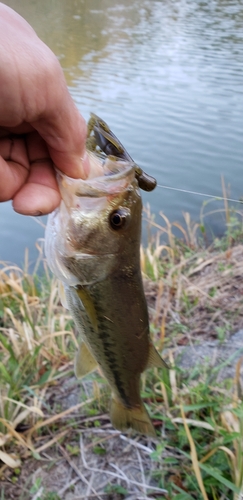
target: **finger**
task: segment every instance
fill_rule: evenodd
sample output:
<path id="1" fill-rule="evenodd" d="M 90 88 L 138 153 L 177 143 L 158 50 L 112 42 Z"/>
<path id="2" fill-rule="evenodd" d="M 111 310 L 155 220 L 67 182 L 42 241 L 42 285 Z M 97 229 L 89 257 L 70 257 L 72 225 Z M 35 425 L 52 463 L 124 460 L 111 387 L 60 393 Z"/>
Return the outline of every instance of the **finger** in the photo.
<path id="1" fill-rule="evenodd" d="M 5 138 L 0 140 L 0 178 L 1 180 L 0 201 L 9 201 L 26 181 L 29 173 L 29 163 L 25 145 L 25 143 L 22 139 L 10 138 Z"/>
<path id="2" fill-rule="evenodd" d="M 75 178 L 87 178 L 89 174 L 89 162 L 85 151 L 86 127 L 86 123 L 75 108 L 73 103 L 69 102 L 73 113 L 70 113 L 71 109 L 62 109 L 60 113 L 52 115 L 51 120 L 48 116 L 48 122 L 42 119 L 36 124 L 34 125 L 40 134 L 44 139 L 48 145 L 49 153 L 56 167 L 69 176 Z"/>
<path id="3" fill-rule="evenodd" d="M 20 189 L 13 199 L 13 207 L 15 211 L 24 215 L 43 215 L 52 212 L 59 204 L 61 199 L 56 180 L 55 174 L 51 160 L 47 158 L 42 160 L 40 159 L 33 162 L 31 164 L 30 172 L 27 183 Z"/>
<path id="4" fill-rule="evenodd" d="M 3 137 L 9 137 L 10 134 L 26 134 L 33 131 L 34 130 L 32 126 L 29 124 L 25 122 L 24 122 L 19 125 L 14 127 L 4 127 L 0 126 L 0 138 Z"/>
<path id="5" fill-rule="evenodd" d="M 4 160 L 8 161 L 12 161 L 18 163 L 20 163 L 23 167 L 28 169 L 29 164 L 28 157 L 25 140 L 23 137 L 19 138 L 13 135 L 8 136 L 10 137 L 0 138 L 0 155 Z"/>
<path id="6" fill-rule="evenodd" d="M 35 161 L 41 159 L 50 158 L 50 154 L 49 153 L 48 148 L 43 138 L 35 131 L 33 131 L 33 132 L 26 135 L 26 145 L 28 156 L 28 157 L 30 164 Z"/>
<path id="7" fill-rule="evenodd" d="M 12 199 L 15 194 L 25 182 L 28 176 L 28 170 L 21 165 L 17 163 L 9 161 L 5 161 L 4 159 L 0 157 L 0 177 L 1 181 L 0 198 L 0 202 L 8 201 Z"/>

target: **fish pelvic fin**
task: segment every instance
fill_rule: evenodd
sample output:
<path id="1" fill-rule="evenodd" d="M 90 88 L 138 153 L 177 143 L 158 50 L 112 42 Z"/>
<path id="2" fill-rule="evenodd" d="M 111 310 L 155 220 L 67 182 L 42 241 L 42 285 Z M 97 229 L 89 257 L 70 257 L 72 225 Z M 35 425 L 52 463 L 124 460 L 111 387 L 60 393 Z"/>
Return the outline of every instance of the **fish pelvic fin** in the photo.
<path id="1" fill-rule="evenodd" d="M 97 363 L 95 359 L 84 342 L 81 342 L 77 353 L 75 357 L 74 366 L 75 370 L 75 374 L 77 378 L 81 378 L 93 371 L 97 368 Z"/>
<path id="2" fill-rule="evenodd" d="M 151 368 L 165 368 L 169 369 L 169 367 L 168 365 L 162 358 L 152 343 L 150 343 L 149 350 L 149 355 L 147 364 L 146 369 Z"/>
<path id="3" fill-rule="evenodd" d="M 156 433 L 154 427 L 146 409 L 143 403 L 138 407 L 131 408 L 127 408 L 114 396 L 112 397 L 110 414 L 112 425 L 117 429 L 123 431 L 131 428 L 137 432 L 152 437 L 156 437 Z"/>

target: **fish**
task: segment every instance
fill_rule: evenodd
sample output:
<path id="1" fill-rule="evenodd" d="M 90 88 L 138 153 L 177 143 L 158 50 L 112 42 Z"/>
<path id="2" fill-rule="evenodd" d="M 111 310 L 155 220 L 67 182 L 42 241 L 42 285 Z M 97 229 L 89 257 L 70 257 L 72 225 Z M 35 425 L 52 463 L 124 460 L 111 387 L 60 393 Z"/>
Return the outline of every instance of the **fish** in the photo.
<path id="1" fill-rule="evenodd" d="M 122 431 L 131 428 L 137 432 L 155 437 L 156 432 L 140 394 L 140 381 L 142 373 L 149 367 L 168 367 L 155 348 L 150 338 L 148 310 L 143 285 L 140 263 L 140 253 L 142 206 L 141 194 L 136 176 L 136 166 L 133 161 L 109 156 L 103 161 L 94 154 L 88 152 L 91 167 L 102 169 L 102 176 L 85 179 L 71 179 L 58 170 L 57 178 L 62 200 L 60 205 L 48 218 L 45 240 L 45 251 L 48 264 L 53 273 L 61 281 L 60 294 L 63 306 L 69 309 L 80 335 L 81 341 L 75 360 L 75 372 L 77 377 L 81 378 L 99 367 L 110 386 L 112 391 L 110 410 L 111 423 L 117 429 Z"/>

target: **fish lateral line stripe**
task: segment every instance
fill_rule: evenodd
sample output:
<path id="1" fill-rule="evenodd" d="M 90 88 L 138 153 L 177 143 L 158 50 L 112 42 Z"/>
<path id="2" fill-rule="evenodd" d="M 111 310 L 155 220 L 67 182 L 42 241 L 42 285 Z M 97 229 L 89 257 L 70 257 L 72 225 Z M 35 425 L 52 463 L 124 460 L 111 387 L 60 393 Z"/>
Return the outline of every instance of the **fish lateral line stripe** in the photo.
<path id="1" fill-rule="evenodd" d="M 110 367 L 112 370 L 113 375 L 115 380 L 117 389 L 120 396 L 123 402 L 126 406 L 130 407 L 124 387 L 119 373 L 115 368 L 114 370 L 114 366 L 111 365 Z"/>

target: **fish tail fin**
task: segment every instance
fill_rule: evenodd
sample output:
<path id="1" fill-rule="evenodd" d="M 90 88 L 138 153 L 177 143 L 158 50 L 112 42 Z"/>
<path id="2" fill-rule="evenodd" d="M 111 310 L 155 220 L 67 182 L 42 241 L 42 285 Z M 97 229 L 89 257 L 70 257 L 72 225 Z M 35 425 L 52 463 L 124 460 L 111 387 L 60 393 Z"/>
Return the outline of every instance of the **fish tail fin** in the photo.
<path id="1" fill-rule="evenodd" d="M 113 396 L 111 403 L 111 408 L 110 412 L 112 425 L 117 429 L 123 431 L 129 428 L 131 428 L 140 433 L 152 437 L 156 437 L 156 433 L 154 427 L 146 409 L 141 400 L 140 406 L 132 408 L 126 408 L 123 403 Z"/>

